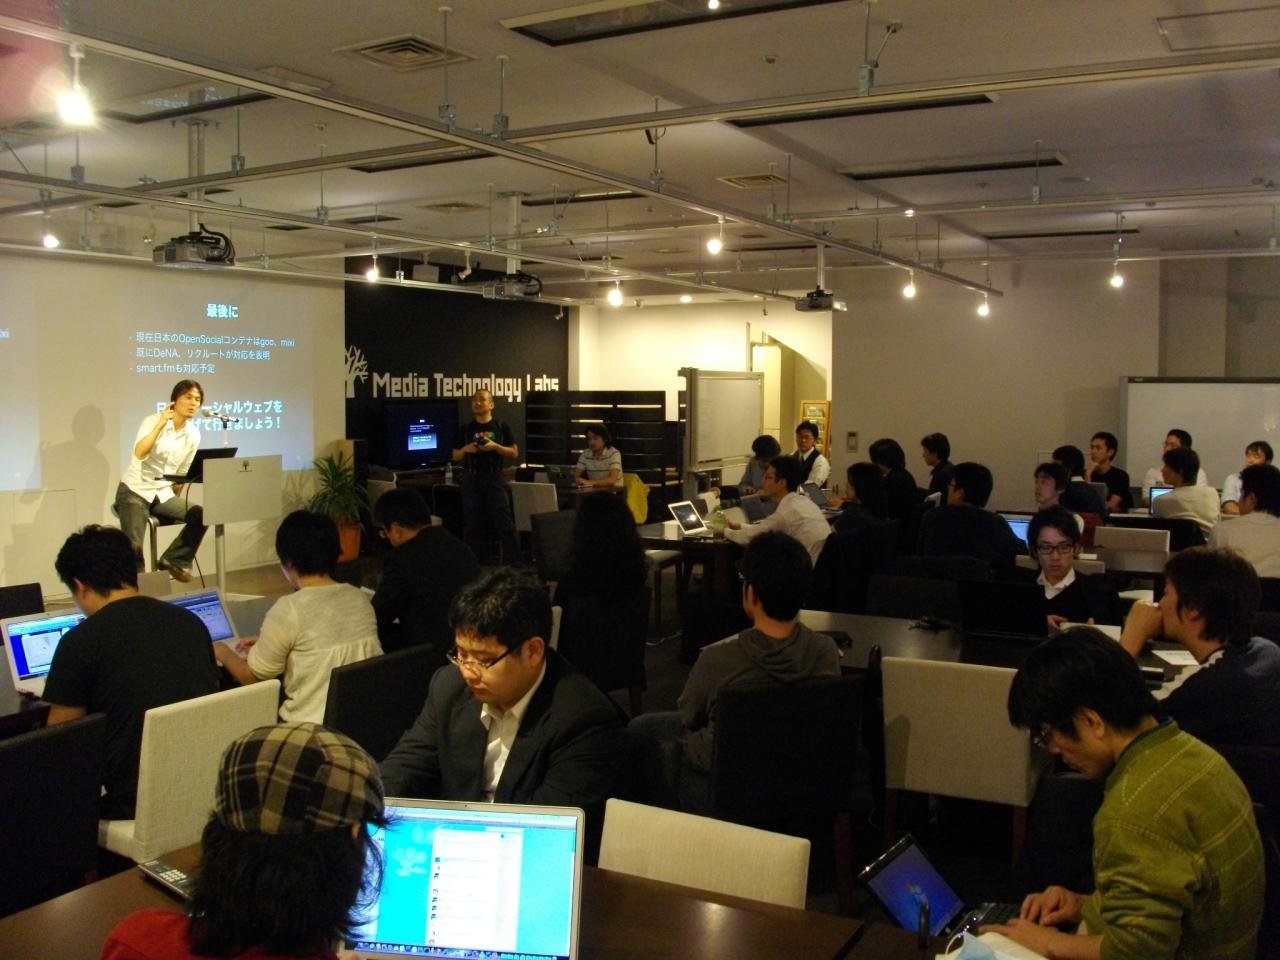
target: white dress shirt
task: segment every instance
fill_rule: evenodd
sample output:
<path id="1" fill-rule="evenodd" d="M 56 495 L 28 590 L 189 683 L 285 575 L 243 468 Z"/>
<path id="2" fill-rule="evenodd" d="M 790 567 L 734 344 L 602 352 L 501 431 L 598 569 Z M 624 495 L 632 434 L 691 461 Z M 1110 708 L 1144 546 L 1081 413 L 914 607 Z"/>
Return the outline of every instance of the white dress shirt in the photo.
<path id="1" fill-rule="evenodd" d="M 172 481 L 164 480 L 163 475 L 185 475 L 200 444 L 200 433 L 193 420 L 188 420 L 181 430 L 176 430 L 172 421 L 166 423 L 146 458 L 141 460 L 130 454 L 129 462 L 121 481 L 131 490 L 149 503 L 155 498 L 162 504 L 174 496 Z M 144 419 L 135 439 L 135 444 L 151 433 L 160 417 L 159 412 Z"/>
<path id="2" fill-rule="evenodd" d="M 546 666 L 545 661 L 536 681 L 521 699 L 509 709 L 504 711 L 499 705 L 486 703 L 482 705 L 480 719 L 487 732 L 484 765 L 483 785 L 486 801 L 493 802 L 497 787 L 521 722 L 531 700 L 545 677 Z"/>
<path id="3" fill-rule="evenodd" d="M 1049 584 L 1042 570 L 1037 579 L 1037 583 L 1043 586 L 1046 600 L 1052 600 L 1075 582 L 1076 578 L 1076 573 L 1074 567 L 1068 569 L 1067 574 L 1056 584 Z"/>
<path id="4" fill-rule="evenodd" d="M 738 529 L 726 529 L 726 538 L 744 546 L 755 537 L 767 531 L 777 531 L 790 535 L 801 543 L 809 553 L 811 560 L 815 565 L 831 529 L 826 517 L 818 506 L 805 493 L 795 492 L 786 494 L 773 514 L 759 522 L 745 525 Z"/>

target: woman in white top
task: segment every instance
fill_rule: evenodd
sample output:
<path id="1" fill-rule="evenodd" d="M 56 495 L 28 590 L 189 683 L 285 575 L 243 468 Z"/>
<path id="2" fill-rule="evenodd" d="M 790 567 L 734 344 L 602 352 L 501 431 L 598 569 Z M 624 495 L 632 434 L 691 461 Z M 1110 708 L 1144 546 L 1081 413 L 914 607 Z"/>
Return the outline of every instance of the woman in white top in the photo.
<path id="1" fill-rule="evenodd" d="M 213 644 L 217 660 L 242 685 L 281 676 L 285 698 L 279 712 L 282 721 L 323 722 L 330 674 L 334 668 L 382 654 L 371 599 L 357 587 L 333 580 L 340 549 L 336 525 L 328 516 L 301 510 L 289 514 L 282 522 L 276 536 L 276 550 L 284 576 L 297 592 L 281 597 L 266 614 L 259 636 L 242 639 L 236 649 L 249 655 L 243 660 L 224 643 Z"/>
<path id="2" fill-rule="evenodd" d="M 607 428 L 602 424 L 589 424 L 585 428 L 587 447 L 581 454 L 572 472 L 581 488 L 612 488 L 622 485 L 622 460 L 620 452 L 611 446 L 611 437 Z"/>
<path id="3" fill-rule="evenodd" d="M 184 485 L 164 479 L 165 475 L 186 475 L 200 442 L 200 434 L 194 422 L 203 401 L 203 389 L 197 381 L 184 379 L 173 386 L 169 403 L 160 411 L 144 419 L 137 434 L 129 463 L 117 488 L 115 504 L 121 527 L 133 545 L 140 568 L 142 564 L 142 549 L 148 514 L 170 521 L 184 521 L 183 530 L 159 560 L 158 566 L 169 571 L 175 579 L 187 583 L 191 578 L 188 572 L 206 530 L 201 505 L 188 505 L 188 498 L 182 495 Z"/>

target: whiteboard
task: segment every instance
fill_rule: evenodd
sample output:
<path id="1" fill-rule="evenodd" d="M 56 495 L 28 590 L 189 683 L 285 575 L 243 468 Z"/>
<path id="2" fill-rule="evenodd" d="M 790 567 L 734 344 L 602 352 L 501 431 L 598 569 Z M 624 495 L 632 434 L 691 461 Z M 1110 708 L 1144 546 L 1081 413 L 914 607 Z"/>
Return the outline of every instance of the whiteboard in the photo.
<path id="1" fill-rule="evenodd" d="M 1125 377 L 1121 379 L 1121 394 L 1125 420 L 1120 449 L 1125 459 L 1119 464 L 1129 472 L 1132 484 L 1140 484 L 1146 471 L 1160 464 L 1164 438 L 1171 428 L 1182 428 L 1192 434 L 1193 446 L 1211 485 L 1220 488 L 1226 475 L 1239 471 L 1243 465 L 1245 447 L 1254 440 L 1264 440 L 1280 450 L 1280 380 L 1219 380 Z"/>
<path id="2" fill-rule="evenodd" d="M 751 443 L 762 433 L 763 415 L 763 372 L 707 371 L 684 367 L 679 373 L 686 378 L 687 399 L 686 450 L 686 471 L 701 470 L 744 463 L 751 457 Z"/>

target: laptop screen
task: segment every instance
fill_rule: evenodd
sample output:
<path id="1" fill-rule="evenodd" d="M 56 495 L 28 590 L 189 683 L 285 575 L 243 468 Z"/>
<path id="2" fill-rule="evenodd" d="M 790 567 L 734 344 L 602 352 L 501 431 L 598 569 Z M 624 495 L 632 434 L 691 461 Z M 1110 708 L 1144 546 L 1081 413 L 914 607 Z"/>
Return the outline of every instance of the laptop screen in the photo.
<path id="1" fill-rule="evenodd" d="M 705 529 L 705 525 L 694 504 L 690 501 L 683 501 L 670 504 L 669 508 L 673 516 L 679 523 L 682 529 L 687 533 Z"/>
<path id="2" fill-rule="evenodd" d="M 185 609 L 199 617 L 208 630 L 212 640 L 216 642 L 236 638 L 235 630 L 221 598 L 216 589 L 162 598 L 168 602 Z"/>
<path id="3" fill-rule="evenodd" d="M 577 955 L 578 909 L 582 868 L 581 811 L 570 809 L 388 799 L 386 810 L 391 825 L 375 830 L 373 838 L 383 857 L 382 883 L 376 901 L 349 945 L 362 954 L 440 958 L 518 957 L 522 960 L 573 960 Z"/>
<path id="4" fill-rule="evenodd" d="M 1158 498 L 1168 493 L 1174 488 L 1170 486 L 1152 486 L 1150 489 L 1150 506 L 1149 511 L 1151 515 L 1155 516 L 1155 505 Z"/>
<path id="5" fill-rule="evenodd" d="M 918 927 L 921 904 L 927 901 L 930 911 L 930 935 L 935 936 L 950 925 L 964 909 L 964 903 L 933 866 L 911 836 L 906 835 L 878 860 L 864 871 L 862 878 L 882 905 L 903 928 L 915 931 Z"/>
<path id="6" fill-rule="evenodd" d="M 825 509 L 829 506 L 828 498 L 819 485 L 812 482 L 807 482 L 801 485 L 803 492 L 819 507 Z"/>
<path id="7" fill-rule="evenodd" d="M 7 622 L 4 629 L 5 642 L 10 648 L 16 679 L 24 680 L 47 675 L 56 649 L 63 635 L 84 620 L 84 614 L 77 610 L 23 618 Z"/>
<path id="8" fill-rule="evenodd" d="M 1016 536 L 1025 543 L 1029 544 L 1028 537 L 1029 528 L 1031 517 L 1027 516 L 1013 515 L 1002 515 L 1014 534 Z"/>

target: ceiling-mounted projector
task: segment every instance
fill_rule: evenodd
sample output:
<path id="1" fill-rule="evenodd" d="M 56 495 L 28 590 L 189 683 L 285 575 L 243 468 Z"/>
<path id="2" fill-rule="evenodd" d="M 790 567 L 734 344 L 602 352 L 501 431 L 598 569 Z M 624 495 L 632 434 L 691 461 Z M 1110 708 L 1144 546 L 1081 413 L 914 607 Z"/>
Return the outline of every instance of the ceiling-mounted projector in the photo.
<path id="1" fill-rule="evenodd" d="M 487 299 L 524 299 L 538 296 L 542 290 L 542 283 L 537 277 L 524 273 L 517 274 L 507 274 L 495 280 L 484 283 L 481 289 L 482 296 Z"/>
<path id="2" fill-rule="evenodd" d="M 830 292 L 824 291 L 820 286 L 812 291 L 797 299 L 794 303 L 795 309 L 801 311 L 828 310 L 835 309 L 834 295 Z"/>
<path id="3" fill-rule="evenodd" d="M 156 265 L 184 268 L 214 268 L 235 265 L 235 249 L 227 235 L 209 230 L 201 223 L 199 229 L 188 234 L 172 238 L 164 244 L 156 244 L 153 248 L 153 261 Z"/>

